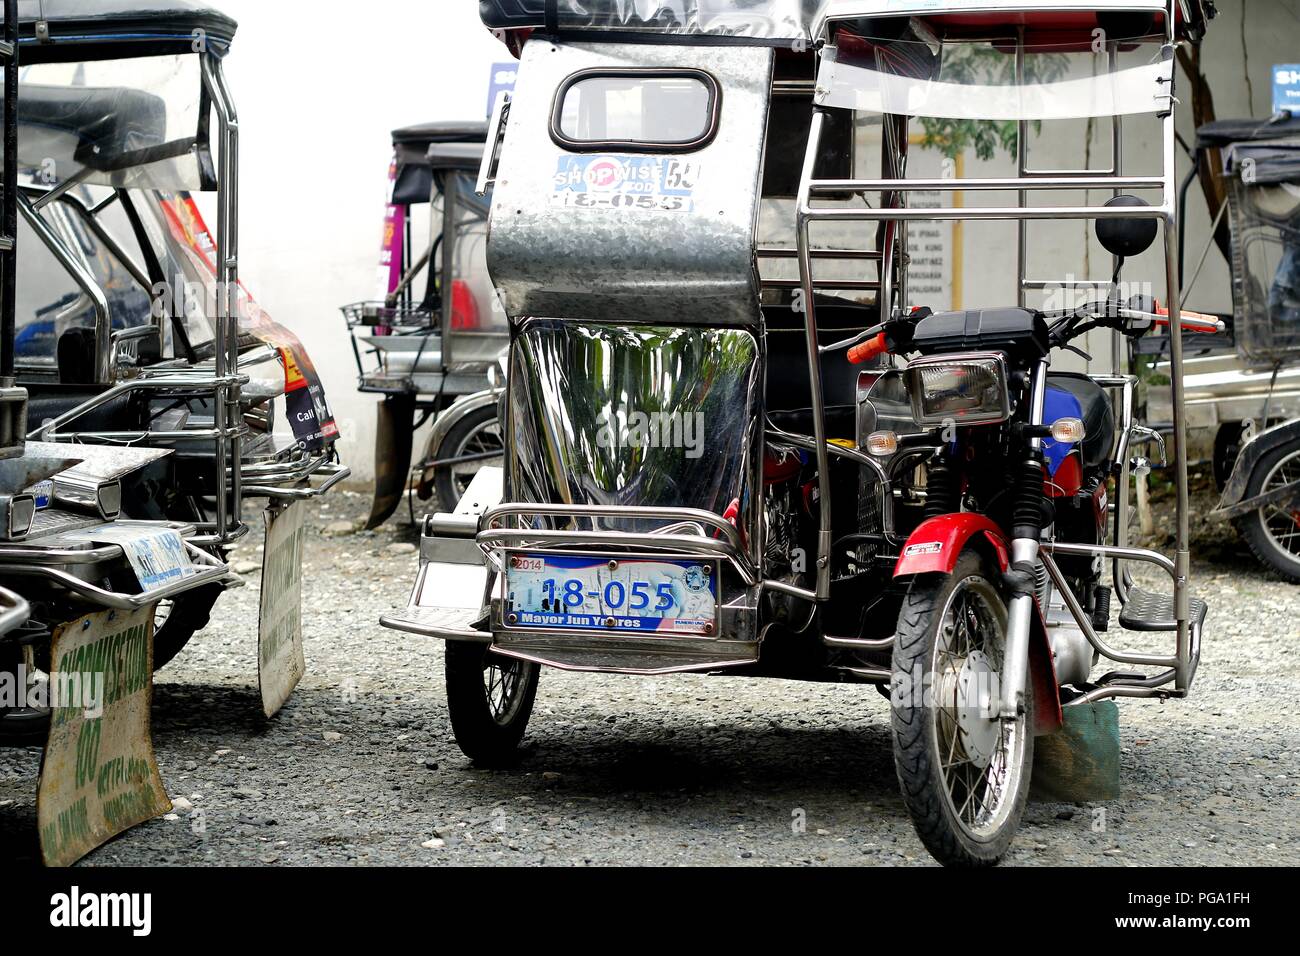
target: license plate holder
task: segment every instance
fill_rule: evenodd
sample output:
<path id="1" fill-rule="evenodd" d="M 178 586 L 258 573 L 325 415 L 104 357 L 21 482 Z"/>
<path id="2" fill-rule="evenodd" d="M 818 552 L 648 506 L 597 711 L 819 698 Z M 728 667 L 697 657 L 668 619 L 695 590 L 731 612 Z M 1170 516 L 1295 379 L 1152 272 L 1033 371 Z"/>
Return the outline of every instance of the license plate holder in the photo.
<path id="1" fill-rule="evenodd" d="M 502 626 L 511 631 L 543 632 L 600 633 L 615 636 L 688 637 L 711 638 L 719 632 L 718 584 L 720 567 L 716 560 L 668 555 L 610 555 L 525 551 L 513 551 L 505 553 L 505 588 L 502 605 Z"/>

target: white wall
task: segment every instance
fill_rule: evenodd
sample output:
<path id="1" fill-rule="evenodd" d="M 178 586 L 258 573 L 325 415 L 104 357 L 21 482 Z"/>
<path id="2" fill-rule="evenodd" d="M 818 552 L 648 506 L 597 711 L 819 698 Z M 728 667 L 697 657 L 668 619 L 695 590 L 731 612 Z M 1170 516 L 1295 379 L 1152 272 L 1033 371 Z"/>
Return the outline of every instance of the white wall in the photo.
<path id="1" fill-rule="evenodd" d="M 258 0 L 219 0 L 221 8 L 240 22 L 238 35 L 225 67 L 241 118 L 241 278 L 270 315 L 300 335 L 321 373 L 342 432 L 341 455 L 357 477 L 368 482 L 373 474 L 374 398 L 357 393 L 355 364 L 339 305 L 374 296 L 392 128 L 439 120 L 483 120 L 490 64 L 511 59 L 506 49 L 481 26 L 476 4 L 462 0 L 372 0 L 360 4 L 321 0 L 309 4 Z M 207 201 L 203 211 L 215 229 L 214 205 Z"/>

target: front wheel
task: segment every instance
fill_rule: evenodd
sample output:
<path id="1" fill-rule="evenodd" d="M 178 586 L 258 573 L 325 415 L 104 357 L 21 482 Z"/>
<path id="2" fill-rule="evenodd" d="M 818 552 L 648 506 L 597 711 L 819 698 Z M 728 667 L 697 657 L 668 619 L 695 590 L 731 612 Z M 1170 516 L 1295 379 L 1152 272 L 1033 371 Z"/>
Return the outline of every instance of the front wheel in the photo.
<path id="1" fill-rule="evenodd" d="M 1007 609 L 978 554 L 965 552 L 951 575 L 919 577 L 904 602 L 899 618 L 892 663 L 891 725 L 896 769 L 904 801 L 919 837 L 933 856 L 945 865 L 984 866 L 996 864 L 1007 853 L 1020 821 L 1028 795 L 1033 755 L 1031 680 L 1025 682 L 1025 710 L 1015 722 L 1003 722 L 997 715 L 1007 631 Z"/>
<path id="2" fill-rule="evenodd" d="M 514 761 L 534 705 L 539 677 L 540 665 L 491 653 L 485 644 L 461 641 L 448 641 L 446 645 L 445 674 L 449 714 L 456 741 L 463 753 L 476 763 L 488 767 L 507 767 Z"/>

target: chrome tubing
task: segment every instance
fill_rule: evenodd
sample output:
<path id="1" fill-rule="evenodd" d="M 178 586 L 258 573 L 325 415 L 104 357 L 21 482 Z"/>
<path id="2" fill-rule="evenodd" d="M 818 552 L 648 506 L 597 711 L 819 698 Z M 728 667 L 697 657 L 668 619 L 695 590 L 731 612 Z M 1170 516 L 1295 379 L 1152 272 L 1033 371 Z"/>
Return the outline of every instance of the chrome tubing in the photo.
<path id="1" fill-rule="evenodd" d="M 832 541 L 831 495 L 824 406 L 812 267 L 810 228 L 811 221 L 810 196 L 825 118 L 825 111 L 816 108 L 813 114 L 803 166 L 797 206 L 796 238 L 801 286 L 804 303 L 805 331 L 810 380 L 810 395 L 817 469 L 819 526 L 817 543 L 815 595 L 819 602 L 830 598 L 830 556 Z M 882 272 L 890 264 L 882 258 Z"/>
<path id="2" fill-rule="evenodd" d="M 18 595 L 4 588 L 0 588 L 0 638 L 14 628 L 27 620 L 30 614 L 30 609 L 28 603 Z"/>
<path id="3" fill-rule="evenodd" d="M 214 363 L 217 379 L 238 373 L 238 144 L 239 133 L 238 116 L 225 80 L 220 57 L 208 51 L 200 56 L 203 82 L 217 116 L 220 141 L 218 188 L 218 221 L 216 247 L 217 314 Z M 216 441 L 216 530 L 223 543 L 242 527 L 240 462 L 242 457 L 242 442 L 239 436 Z M 215 425 L 223 433 L 231 422 L 241 420 L 240 385 L 218 387 L 215 399 Z M 227 470 L 230 463 L 235 466 L 228 477 Z"/>

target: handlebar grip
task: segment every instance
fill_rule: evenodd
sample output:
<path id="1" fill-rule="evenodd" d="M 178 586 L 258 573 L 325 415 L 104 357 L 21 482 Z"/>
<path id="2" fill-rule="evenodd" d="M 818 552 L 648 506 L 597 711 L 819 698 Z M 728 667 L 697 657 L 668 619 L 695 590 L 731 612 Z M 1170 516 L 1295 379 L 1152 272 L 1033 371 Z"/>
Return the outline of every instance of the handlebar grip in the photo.
<path id="1" fill-rule="evenodd" d="M 849 349 L 847 353 L 848 361 L 852 364 L 861 364 L 889 351 L 885 333 L 881 332 L 874 337 Z"/>
<path id="2" fill-rule="evenodd" d="M 1180 325 L 1183 331 L 1212 334 L 1223 332 L 1226 328 L 1224 324 L 1217 316 L 1196 312 L 1182 310 L 1180 314 Z M 1156 324 L 1167 326 L 1171 324 L 1169 318 L 1167 310 L 1163 310 L 1153 319 Z"/>

